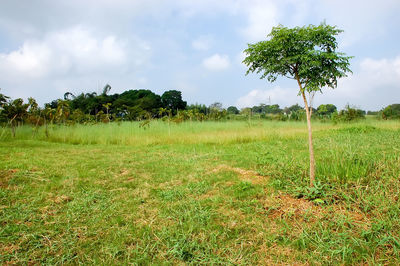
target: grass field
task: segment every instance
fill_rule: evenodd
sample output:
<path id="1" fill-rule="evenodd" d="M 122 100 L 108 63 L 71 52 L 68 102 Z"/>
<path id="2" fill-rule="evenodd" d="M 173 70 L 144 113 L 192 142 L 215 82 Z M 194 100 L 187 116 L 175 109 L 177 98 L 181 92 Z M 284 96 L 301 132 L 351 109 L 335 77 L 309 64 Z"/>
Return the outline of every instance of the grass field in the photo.
<path id="1" fill-rule="evenodd" d="M 297 264 L 400 264 L 400 122 L 367 120 L 362 122 L 347 124 L 314 123 L 314 141 L 317 164 L 317 188 L 308 189 L 308 153 L 306 125 L 299 122 L 241 121 L 169 124 L 161 121 L 153 121 L 148 128 L 140 128 L 139 123 L 63 126 L 51 127 L 49 139 L 45 137 L 43 127 L 35 135 L 30 127 L 18 128 L 16 139 L 10 137 L 9 128 L 0 132 L 0 263 L 89 264 L 262 264 L 280 263 Z"/>

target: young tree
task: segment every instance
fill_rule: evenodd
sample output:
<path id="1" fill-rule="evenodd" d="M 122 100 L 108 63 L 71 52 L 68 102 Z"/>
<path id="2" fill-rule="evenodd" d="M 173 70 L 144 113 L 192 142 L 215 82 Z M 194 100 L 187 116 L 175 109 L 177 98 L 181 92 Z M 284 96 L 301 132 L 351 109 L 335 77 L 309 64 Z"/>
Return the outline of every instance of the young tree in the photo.
<path id="1" fill-rule="evenodd" d="M 32 125 L 33 131 L 32 133 L 34 137 L 38 131 L 41 121 L 41 110 L 38 105 L 35 99 L 31 97 L 29 98 L 28 99 L 29 108 L 28 111 L 28 122 Z"/>
<path id="2" fill-rule="evenodd" d="M 109 123 L 111 120 L 110 119 L 109 112 L 110 106 L 113 104 L 111 103 L 107 103 L 102 105 L 106 110 L 106 115 Z"/>
<path id="3" fill-rule="evenodd" d="M 63 121 L 62 122 L 65 126 L 66 120 L 67 120 L 70 113 L 69 101 L 65 100 L 63 100 L 59 99 L 57 102 L 57 117 L 59 121 Z"/>
<path id="4" fill-rule="evenodd" d="M 333 88 L 337 87 L 337 79 L 346 76 L 346 72 L 352 72 L 349 68 L 349 63 L 350 57 L 336 51 L 338 45 L 336 36 L 343 31 L 333 26 L 327 25 L 323 23 L 318 26 L 312 25 L 301 27 L 289 28 L 282 26 L 274 27 L 268 36 L 268 40 L 248 45 L 248 49 L 244 51 L 247 55 L 243 62 L 249 67 L 246 75 L 251 72 L 262 73 L 261 78 L 267 78 L 268 81 L 273 82 L 280 76 L 284 76 L 296 80 L 299 87 L 299 93 L 302 97 L 304 102 L 307 118 L 310 161 L 310 186 L 314 186 L 315 176 L 315 163 L 312 139 L 311 116 L 311 105 L 315 92 L 320 91 L 325 86 Z M 309 93 L 309 99 L 306 98 L 306 93 Z"/>

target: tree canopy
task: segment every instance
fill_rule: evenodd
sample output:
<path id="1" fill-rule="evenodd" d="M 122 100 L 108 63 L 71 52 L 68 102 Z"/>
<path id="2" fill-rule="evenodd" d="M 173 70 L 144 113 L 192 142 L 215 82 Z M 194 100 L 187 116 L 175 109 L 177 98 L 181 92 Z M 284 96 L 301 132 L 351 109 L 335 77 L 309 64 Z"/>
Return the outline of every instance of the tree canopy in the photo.
<path id="1" fill-rule="evenodd" d="M 311 25 L 303 27 L 288 28 L 281 25 L 272 29 L 268 40 L 248 45 L 248 49 L 244 51 L 248 56 L 243 61 L 249 68 L 246 74 L 251 72 L 262 73 L 261 78 L 267 78 L 268 81 L 272 82 L 276 80 L 278 76 L 284 76 L 298 81 L 301 90 L 310 92 L 315 91 L 320 91 L 322 87 L 327 86 L 333 88 L 337 86 L 337 79 L 346 76 L 346 72 L 352 72 L 349 68 L 349 61 L 350 57 L 336 51 L 338 44 L 335 36 L 343 31 L 331 26 L 324 24 L 317 26 Z"/>
<path id="2" fill-rule="evenodd" d="M 186 108 L 187 102 L 182 100 L 182 95 L 180 91 L 174 90 L 170 90 L 165 92 L 164 92 L 161 97 L 161 100 L 164 107 L 171 110 L 175 113 L 178 110 L 182 110 Z"/>

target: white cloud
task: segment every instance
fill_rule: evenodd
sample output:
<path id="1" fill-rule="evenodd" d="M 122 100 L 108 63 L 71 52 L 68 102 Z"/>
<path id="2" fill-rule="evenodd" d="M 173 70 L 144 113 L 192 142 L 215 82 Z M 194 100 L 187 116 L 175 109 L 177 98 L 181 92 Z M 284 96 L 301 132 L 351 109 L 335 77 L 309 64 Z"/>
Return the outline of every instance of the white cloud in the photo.
<path id="1" fill-rule="evenodd" d="M 15 74 L 19 76 L 27 76 L 33 78 L 38 78 L 44 76 L 48 71 L 48 65 L 51 60 L 51 52 L 46 44 L 38 42 L 32 41 L 34 42 L 26 42 L 19 50 L 13 51 L 8 54 L 0 54 L 0 69 L 3 74 L 3 78 L 10 78 L 10 74 Z"/>
<path id="2" fill-rule="evenodd" d="M 201 36 L 199 37 L 193 41 L 192 42 L 192 47 L 196 50 L 205 51 L 210 49 L 212 45 L 213 41 L 213 38 L 210 36 Z"/>
<path id="3" fill-rule="evenodd" d="M 243 10 L 247 16 L 248 25 L 240 30 L 241 34 L 249 41 L 258 41 L 266 39 L 267 34 L 269 34 L 273 26 L 277 26 L 278 22 L 278 9 L 275 3 L 271 1 L 267 0 L 256 0 L 258 1 L 243 2 Z"/>
<path id="4" fill-rule="evenodd" d="M 0 54 L 0 68 L 2 72 L 9 75 L 1 75 L 5 78 L 14 78 L 21 75 L 31 78 L 43 78 L 52 75 L 65 75 L 69 73 L 83 74 L 110 69 L 124 65 L 127 61 L 127 52 L 124 42 L 111 35 L 100 38 L 95 36 L 91 32 L 80 27 L 73 28 L 48 34 L 43 40 L 31 40 L 27 41 L 18 49 L 9 53 Z"/>
<path id="5" fill-rule="evenodd" d="M 230 65 L 230 61 L 228 56 L 227 55 L 223 55 L 215 54 L 203 60 L 203 66 L 207 69 L 213 71 L 219 71 L 227 69 Z"/>
<path id="6" fill-rule="evenodd" d="M 144 73 L 137 73 L 147 67 L 151 49 L 145 42 L 134 36 L 130 36 L 126 39 L 122 39 L 112 34 L 106 35 L 81 26 L 75 26 L 67 29 L 47 33 L 43 38 L 26 40 L 20 47 L 7 53 L 0 53 L 0 84 L 11 97 L 38 97 L 39 101 L 46 99 L 60 97 L 60 92 L 68 90 L 78 92 L 84 89 L 92 90 L 109 82 L 113 86 L 129 87 L 133 85 L 143 85 L 144 81 L 139 78 Z"/>
<path id="7" fill-rule="evenodd" d="M 247 94 L 241 97 L 237 100 L 236 105 L 241 108 L 250 107 L 261 104 L 261 103 L 266 104 L 278 104 L 282 107 L 288 106 L 292 105 L 296 103 L 301 103 L 301 99 L 297 96 L 298 90 L 297 88 L 282 88 L 278 86 L 267 90 L 254 89 Z"/>
<path id="8" fill-rule="evenodd" d="M 345 32 L 340 37 L 341 42 L 339 43 L 344 47 L 349 47 L 355 45 L 365 45 L 365 42 L 380 38 L 390 26 L 390 24 L 395 25 L 399 21 L 397 16 L 400 5 L 398 0 L 387 0 L 375 1 L 355 0 L 351 1 L 343 0 L 336 0 L 334 1 L 314 1 L 312 8 L 314 12 L 313 22 L 314 24 L 326 19 L 328 24 L 336 25 Z"/>
<path id="9" fill-rule="evenodd" d="M 383 58 L 381 59 L 364 58 L 355 68 L 354 74 L 346 78 L 339 80 L 337 89 L 333 90 L 324 90 L 324 94 L 316 98 L 316 103 L 326 102 L 335 103 L 340 103 L 341 109 L 346 103 L 353 104 L 362 108 L 368 108 L 378 110 L 389 104 L 400 102 L 400 55 L 392 59 Z"/>

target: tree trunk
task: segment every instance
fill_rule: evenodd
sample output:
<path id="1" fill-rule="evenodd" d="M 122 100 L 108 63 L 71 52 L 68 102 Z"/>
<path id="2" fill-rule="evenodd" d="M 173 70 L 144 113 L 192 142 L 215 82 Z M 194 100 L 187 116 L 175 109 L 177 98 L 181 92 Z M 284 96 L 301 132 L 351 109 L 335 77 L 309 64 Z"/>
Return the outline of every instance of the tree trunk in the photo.
<path id="1" fill-rule="evenodd" d="M 47 122 L 46 118 L 44 118 L 45 130 L 46 139 L 47 138 L 49 138 L 49 135 Z"/>
<path id="2" fill-rule="evenodd" d="M 312 139 L 312 135 L 311 118 L 311 114 L 310 110 L 308 106 L 307 99 L 306 99 L 304 91 L 301 91 L 302 95 L 305 106 L 307 119 L 308 133 L 309 148 L 310 164 L 310 186 L 313 187 L 315 182 L 315 163 L 313 146 Z"/>
<path id="3" fill-rule="evenodd" d="M 15 138 L 16 134 L 16 126 L 15 125 L 11 125 L 12 137 Z"/>
<path id="4" fill-rule="evenodd" d="M 310 186 L 313 187 L 315 182 L 315 163 L 313 146 L 312 139 L 311 115 L 312 110 L 310 111 L 304 90 L 301 83 L 298 75 L 296 71 L 295 76 L 297 81 L 302 95 L 305 106 L 306 114 L 307 118 L 308 134 L 309 147 L 310 165 Z"/>

